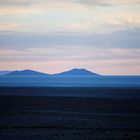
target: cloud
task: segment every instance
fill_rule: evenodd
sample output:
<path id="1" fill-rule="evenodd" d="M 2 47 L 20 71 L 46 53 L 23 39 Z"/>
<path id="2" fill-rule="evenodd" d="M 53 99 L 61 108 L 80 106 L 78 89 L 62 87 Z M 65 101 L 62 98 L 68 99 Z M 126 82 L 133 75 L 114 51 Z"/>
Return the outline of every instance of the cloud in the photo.
<path id="1" fill-rule="evenodd" d="M 77 23 L 69 24 L 59 28 L 60 29 L 55 30 L 58 32 L 88 32 L 96 28 L 94 24 L 95 23 L 86 22 L 84 23 Z"/>
<path id="2" fill-rule="evenodd" d="M 125 14 L 119 17 L 117 16 L 115 17 L 116 16 L 108 18 L 107 19 L 109 20 L 105 20 L 98 23 L 100 24 L 97 26 L 96 26 L 95 30 L 96 28 L 97 32 L 101 32 L 105 33 L 109 32 L 128 30 L 132 30 L 136 28 L 140 28 L 140 17 L 135 15 L 129 15 Z"/>
<path id="3" fill-rule="evenodd" d="M 4 22 L 0 22 L 0 31 L 13 31 L 18 30 L 19 26 L 18 24 L 14 23 Z"/>
<path id="4" fill-rule="evenodd" d="M 30 11 L 34 11 L 36 13 L 37 10 L 39 12 L 43 11 L 47 11 L 51 9 L 54 10 L 52 9 L 56 10 L 57 9 L 69 11 L 75 11 L 80 10 L 82 11 L 86 9 L 86 7 L 84 7 L 78 3 L 77 3 L 74 1 L 68 1 L 70 0 L 66 1 L 60 0 L 59 1 L 53 0 L 55 1 L 51 0 L 0 0 L 0 4 L 1 10 L 2 13 L 0 14 L 5 14 L 9 13 L 7 12 L 8 10 L 12 12 L 11 15 L 12 13 L 14 14 L 18 13 L 18 11 L 23 13 L 25 12 L 26 14 L 29 10 L 30 13 Z M 16 9 L 16 11 L 15 12 L 11 9 Z"/>
<path id="5" fill-rule="evenodd" d="M 86 67 L 93 70 L 97 70 L 102 73 L 105 67 L 110 73 L 113 68 L 114 73 L 118 71 L 124 71 L 132 67 L 135 73 L 139 73 L 135 70 L 139 68 L 139 57 L 140 49 L 139 51 L 140 37 L 140 0 L 0 0 L 0 68 L 12 68 L 10 69 L 19 68 L 33 68 L 47 70 L 45 65 L 49 66 L 50 71 L 56 69 L 54 65 L 55 63 L 58 70 L 66 69 L 74 67 Z M 35 66 L 37 62 L 38 66 Z M 33 62 L 36 62 L 34 65 Z"/>
<path id="6" fill-rule="evenodd" d="M 90 31 L 106 33 L 107 32 L 112 32 L 127 29 L 137 28 L 140 27 L 140 16 L 139 7 L 134 6 L 139 4 L 139 1 L 135 0 L 126 0 L 122 1 L 120 0 L 116 1 L 112 0 L 61 0 L 58 1 L 54 0 L 28 0 L 30 1 L 24 0 L 0 0 L 0 16 L 5 16 L 6 20 L 10 22 L 14 20 L 15 24 L 20 24 L 20 31 L 23 32 L 43 33 L 50 32 L 81 32 L 85 31 L 86 32 Z M 112 5 L 112 7 L 95 7 L 98 5 Z"/>
<path id="7" fill-rule="evenodd" d="M 103 8 L 102 10 L 98 9 L 94 10 L 88 10 L 82 6 L 77 4 L 69 3 L 71 4 L 65 3 L 50 3 L 52 4 L 42 5 L 44 6 L 39 5 L 36 7 L 23 7 L 19 8 L 15 7 L 7 8 L 0 8 L 0 15 L 7 16 L 7 21 L 11 22 L 10 19 L 14 20 L 15 24 L 21 25 L 19 29 L 18 27 L 18 31 L 15 27 L 15 31 L 28 32 L 36 33 L 57 32 L 88 32 L 105 33 L 129 29 L 139 28 L 140 26 L 140 18 L 139 14 L 134 12 L 130 10 L 128 10 L 124 12 L 123 9 L 109 10 L 109 11 Z M 5 31 L 7 31 L 5 27 Z"/>
<path id="8" fill-rule="evenodd" d="M 118 31 L 130 29 L 140 28 L 140 16 L 128 14 L 125 14 L 120 16 L 116 15 L 113 16 L 107 15 L 103 18 L 97 18 L 97 20 L 95 20 L 95 18 L 91 16 L 89 20 L 86 21 L 88 22 L 79 23 L 81 22 L 77 23 L 69 24 L 59 28 L 55 31 L 72 32 L 93 32 L 93 31 L 97 33 L 106 33 Z"/>
<path id="9" fill-rule="evenodd" d="M 7 34 L 3 35 L 3 34 L 4 33 L 0 34 L 0 48 L 34 48 L 32 47 L 41 48 L 50 48 L 53 46 L 72 46 L 91 47 L 110 48 L 139 48 L 140 41 L 139 36 L 140 38 L 140 30 L 139 28 L 135 28 L 137 29 L 134 29 L 118 31 L 106 34 L 94 33 L 95 32 L 79 33 L 65 33 L 67 32 L 61 33 L 62 32 L 54 33 L 56 32 L 45 34 L 33 34 L 23 33 L 17 34 L 19 33 L 11 34 Z"/>
<path id="10" fill-rule="evenodd" d="M 86 4 L 92 6 L 108 6 L 109 2 L 105 0 L 80 0 L 77 2 L 84 4 Z"/>
<path id="11" fill-rule="evenodd" d="M 12 70 L 31 69 L 45 72 L 50 73 L 56 73 L 60 72 L 74 68 L 85 68 L 98 73 L 103 74 L 114 75 L 112 74 L 119 75 L 138 75 L 140 74 L 139 69 L 140 69 L 140 65 L 139 60 L 133 60 L 129 59 L 127 60 L 95 60 L 91 62 L 92 61 L 44 61 L 40 60 L 33 62 L 35 61 L 28 60 L 14 61 L 10 61 L 10 63 L 6 62 L 0 62 L 0 69 L 3 70 L 7 69 Z"/>
<path id="12" fill-rule="evenodd" d="M 81 68 L 83 67 L 102 74 L 119 74 L 117 75 L 124 74 L 140 74 L 139 72 L 140 64 L 140 49 L 138 48 L 105 48 L 107 49 L 99 48 L 89 48 L 85 47 L 83 48 L 79 46 L 70 46 L 66 48 L 65 46 L 61 46 L 61 47 L 53 46 L 55 47 L 45 48 L 35 48 L 15 49 L 0 49 L 0 69 L 4 70 L 5 69 L 15 70 L 16 69 L 32 69 L 46 72 L 53 73 L 63 71 L 68 69 L 77 68 Z"/>
<path id="13" fill-rule="evenodd" d="M 0 0 L 0 5 L 3 6 L 11 6 L 20 5 L 24 5 L 31 4 L 29 3 L 34 1 L 32 1 L 28 0 L 30 1 L 24 0 Z"/>
<path id="14" fill-rule="evenodd" d="M 34 61 L 32 62 L 41 61 L 75 61 L 80 62 L 78 61 L 89 62 L 95 61 L 113 60 L 111 61 L 118 60 L 140 60 L 140 55 L 139 57 L 140 51 L 140 49 L 138 48 L 108 48 L 104 49 L 102 48 L 98 48 L 90 47 L 92 48 L 73 46 L 67 46 L 67 49 L 65 46 L 61 46 L 57 47 L 58 46 L 54 46 L 50 48 L 35 48 L 17 49 L 0 49 L 0 61 L 3 62 L 7 62 L 9 63 L 13 61 Z"/>
<path id="15" fill-rule="evenodd" d="M 58 2 L 63 3 L 69 3 L 71 2 L 76 3 L 80 3 L 92 5 L 108 5 L 115 4 L 113 5 L 120 4 L 130 5 L 134 4 L 135 5 L 140 4 L 140 1 L 138 0 L 116 0 L 118 1 L 114 0 L 0 0 L 0 4 L 2 5 L 9 6 L 21 5 L 25 6 L 30 5 L 42 3 L 60 3 Z"/>
<path id="16" fill-rule="evenodd" d="M 104 6 L 108 6 L 115 5 L 113 6 L 118 5 L 132 5 L 130 6 L 135 5 L 139 5 L 140 3 L 140 1 L 138 0 L 122 0 L 124 1 L 120 0 L 79 0 L 78 2 L 85 4 L 92 5 Z"/>

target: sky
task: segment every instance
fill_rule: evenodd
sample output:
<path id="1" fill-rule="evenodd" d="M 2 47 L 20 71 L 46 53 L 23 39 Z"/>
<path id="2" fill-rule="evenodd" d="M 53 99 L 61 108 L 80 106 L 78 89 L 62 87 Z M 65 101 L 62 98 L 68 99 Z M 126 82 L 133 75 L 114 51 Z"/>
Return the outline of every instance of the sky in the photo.
<path id="1" fill-rule="evenodd" d="M 0 70 L 17 70 L 30 69 L 50 73 L 56 73 L 75 68 L 84 68 L 100 74 L 109 75 L 140 75 L 140 0 L 0 0 Z"/>

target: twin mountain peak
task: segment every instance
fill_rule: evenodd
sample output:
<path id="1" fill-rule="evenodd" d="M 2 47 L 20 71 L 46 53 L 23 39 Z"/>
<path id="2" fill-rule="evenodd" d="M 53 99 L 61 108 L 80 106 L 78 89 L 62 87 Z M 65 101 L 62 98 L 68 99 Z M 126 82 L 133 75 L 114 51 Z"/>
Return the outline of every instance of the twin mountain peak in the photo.
<path id="1" fill-rule="evenodd" d="M 92 71 L 87 70 L 82 68 L 83 69 L 78 69 L 76 68 L 68 71 L 65 71 L 60 73 L 54 74 L 49 74 L 36 71 L 32 70 L 25 70 L 17 71 L 13 71 L 5 75 L 8 76 L 99 76 L 99 74 L 91 72 Z"/>

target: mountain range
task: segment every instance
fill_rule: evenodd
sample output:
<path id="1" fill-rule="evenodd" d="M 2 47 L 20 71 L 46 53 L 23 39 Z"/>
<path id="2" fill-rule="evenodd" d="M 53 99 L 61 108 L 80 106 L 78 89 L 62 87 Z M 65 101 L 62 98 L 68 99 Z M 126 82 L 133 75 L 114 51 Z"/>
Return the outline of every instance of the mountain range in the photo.
<path id="1" fill-rule="evenodd" d="M 13 71 L 0 71 L 0 75 L 5 75 L 12 72 Z"/>
<path id="2" fill-rule="evenodd" d="M 72 77 L 70 76 L 74 77 L 85 76 L 99 76 L 99 74 L 95 73 L 92 72 L 85 69 L 74 69 L 67 71 L 56 74 L 49 74 L 36 71 L 32 70 L 27 70 L 15 71 L 11 71 L 10 73 L 10 71 L 6 73 L 6 70 L 4 74 L 4 71 L 0 71 L 0 75 L 11 76 L 29 76 L 27 77 L 32 76 L 55 76 L 64 77 L 62 76 L 68 77 L 66 76 L 70 77 L 68 76 Z"/>
<path id="3" fill-rule="evenodd" d="M 5 75 L 10 76 L 46 76 L 49 74 L 42 73 L 37 71 L 29 70 L 24 70 L 20 71 L 14 71 L 7 74 Z"/>

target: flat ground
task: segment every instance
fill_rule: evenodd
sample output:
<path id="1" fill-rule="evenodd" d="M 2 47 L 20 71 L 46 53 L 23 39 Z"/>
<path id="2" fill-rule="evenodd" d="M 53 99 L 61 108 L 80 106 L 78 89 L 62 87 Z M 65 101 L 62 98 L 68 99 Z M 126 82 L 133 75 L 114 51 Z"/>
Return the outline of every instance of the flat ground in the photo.
<path id="1" fill-rule="evenodd" d="M 92 88 L 88 89 L 74 88 L 20 88 L 0 87 L 0 140 L 20 140 L 25 139 L 34 140 L 38 139 L 57 140 L 95 140 L 93 139 L 102 140 L 140 140 L 140 106 L 139 89 L 126 89 L 104 88 Z M 80 96 L 68 96 L 72 94 L 78 95 Z M 83 93 L 81 98 L 79 93 Z M 53 95 L 57 93 L 58 97 Z M 90 98 L 89 95 L 93 95 Z M 88 94 L 88 96 L 84 95 Z M 107 95 L 112 94 L 109 96 Z"/>

